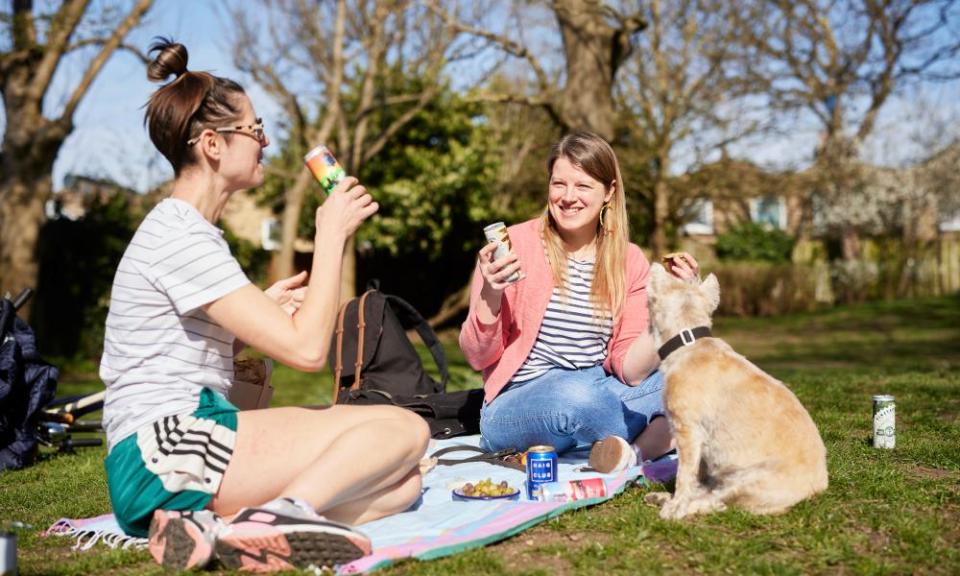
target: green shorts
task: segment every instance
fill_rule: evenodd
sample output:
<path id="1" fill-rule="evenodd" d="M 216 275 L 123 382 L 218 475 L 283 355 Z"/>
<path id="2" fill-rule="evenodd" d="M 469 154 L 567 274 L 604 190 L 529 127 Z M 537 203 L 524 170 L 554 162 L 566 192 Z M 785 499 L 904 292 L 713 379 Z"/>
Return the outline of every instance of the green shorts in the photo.
<path id="1" fill-rule="evenodd" d="M 201 392 L 198 407 L 192 414 L 165 417 L 141 428 L 115 445 L 105 461 L 107 480 L 114 513 L 121 528 L 130 536 L 146 537 L 154 510 L 158 509 L 175 510 L 200 510 L 205 508 L 218 490 L 235 446 L 238 409 L 219 393 L 205 387 Z"/>

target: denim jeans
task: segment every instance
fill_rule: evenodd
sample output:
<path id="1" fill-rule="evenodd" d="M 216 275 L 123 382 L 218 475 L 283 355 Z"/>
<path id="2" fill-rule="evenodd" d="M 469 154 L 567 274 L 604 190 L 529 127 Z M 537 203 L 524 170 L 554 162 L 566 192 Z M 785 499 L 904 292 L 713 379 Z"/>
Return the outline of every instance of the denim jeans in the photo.
<path id="1" fill-rule="evenodd" d="M 556 368 L 528 382 L 511 384 L 490 403 L 485 403 L 481 411 L 481 447 L 490 452 L 512 447 L 522 450 L 534 445 L 549 444 L 561 453 L 579 446 L 588 446 L 610 435 L 616 435 L 631 441 L 644 429 L 652 418 L 664 414 L 662 373 L 656 371 L 636 387 L 625 385 L 617 377 L 607 374 L 601 365 L 585 369 L 571 370 Z"/>

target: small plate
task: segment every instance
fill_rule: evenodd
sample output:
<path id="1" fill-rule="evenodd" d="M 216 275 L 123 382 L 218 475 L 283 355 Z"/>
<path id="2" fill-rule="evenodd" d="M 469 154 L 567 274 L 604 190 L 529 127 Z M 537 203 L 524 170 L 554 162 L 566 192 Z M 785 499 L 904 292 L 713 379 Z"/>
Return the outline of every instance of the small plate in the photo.
<path id="1" fill-rule="evenodd" d="M 481 501 L 504 500 L 519 500 L 520 490 L 515 488 L 513 492 L 499 496 L 469 496 L 463 493 L 461 488 L 452 490 L 452 498 L 456 501 Z"/>

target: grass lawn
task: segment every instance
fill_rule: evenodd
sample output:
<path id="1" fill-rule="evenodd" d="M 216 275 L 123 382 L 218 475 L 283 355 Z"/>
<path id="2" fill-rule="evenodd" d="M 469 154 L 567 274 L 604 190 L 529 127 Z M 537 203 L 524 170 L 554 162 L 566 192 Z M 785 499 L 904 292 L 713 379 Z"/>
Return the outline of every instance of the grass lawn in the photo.
<path id="1" fill-rule="evenodd" d="M 873 304 L 773 319 L 721 319 L 714 331 L 762 367 L 790 385 L 810 411 L 827 444 L 831 485 L 827 492 L 779 517 L 753 517 L 736 510 L 683 522 L 661 522 L 656 509 L 643 504 L 644 488 L 633 488 L 621 497 L 598 507 L 566 514 L 499 544 L 431 562 L 405 562 L 383 572 L 387 574 L 502 574 L 771 573 L 960 574 L 960 296 L 947 298 Z M 87 449 L 71 455 L 51 455 L 27 470 L 0 474 L 0 522 L 18 520 L 35 527 L 20 533 L 20 574 L 162 573 L 146 552 L 113 551 L 101 546 L 88 553 L 71 552 L 72 540 L 40 537 L 37 533 L 58 518 L 93 516 L 109 511 L 101 449 Z M 275 404 L 325 403 L 330 397 L 330 374 L 302 374 L 280 367 L 275 374 Z M 897 404 L 897 448 L 891 452 L 871 448 L 871 394 L 894 393 Z M 91 363 L 63 363 L 62 395 L 98 388 Z M 477 386 L 479 380 L 462 359 L 453 333 L 444 335 L 452 371 L 451 389 Z"/>

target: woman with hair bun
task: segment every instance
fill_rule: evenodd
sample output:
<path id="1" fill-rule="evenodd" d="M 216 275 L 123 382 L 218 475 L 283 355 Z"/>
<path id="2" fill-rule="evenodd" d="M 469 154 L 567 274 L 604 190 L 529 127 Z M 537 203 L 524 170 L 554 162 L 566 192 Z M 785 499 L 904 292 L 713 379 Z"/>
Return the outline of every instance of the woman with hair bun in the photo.
<path id="1" fill-rule="evenodd" d="M 226 399 L 233 375 L 233 355 L 244 343 L 292 367 L 311 372 L 323 368 L 337 313 L 343 248 L 358 226 L 379 208 L 357 179 L 345 178 L 317 211 L 315 248 L 308 287 L 304 272 L 262 291 L 249 282 L 215 225 L 232 193 L 263 183 L 263 149 L 271 143 L 244 90 L 236 82 L 204 72 L 187 71 L 188 49 L 170 40 L 160 39 L 150 49 L 156 56 L 148 69 L 148 79 L 166 83 L 149 98 L 145 118 L 152 141 L 174 168 L 173 192 L 147 215 L 120 260 L 114 281 L 99 374 L 108 388 L 103 415 L 109 451 L 105 464 L 112 505 L 119 523 L 128 534 L 149 537 L 149 548 L 159 563 L 180 569 L 205 565 L 215 556 L 228 568 L 262 570 L 333 566 L 371 553 L 370 540 L 351 526 L 405 510 L 420 497 L 421 481 L 418 465 L 430 437 L 426 423 L 412 412 L 388 406 L 311 409 L 290 407 L 240 411 Z"/>

